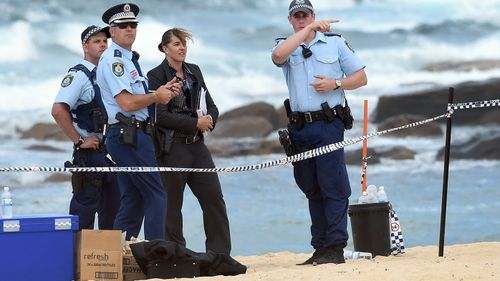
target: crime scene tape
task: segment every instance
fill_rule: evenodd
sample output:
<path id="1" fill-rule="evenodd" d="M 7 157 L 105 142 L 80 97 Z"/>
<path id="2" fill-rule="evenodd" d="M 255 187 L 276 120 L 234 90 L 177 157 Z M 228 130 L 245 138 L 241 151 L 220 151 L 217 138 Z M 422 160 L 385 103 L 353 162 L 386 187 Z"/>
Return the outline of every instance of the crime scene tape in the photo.
<path id="1" fill-rule="evenodd" d="M 308 159 L 323 155 L 334 151 L 360 142 L 367 139 L 396 131 L 418 126 L 447 117 L 449 119 L 455 110 L 487 107 L 500 106 L 500 100 L 491 100 L 487 101 L 480 101 L 464 103 L 448 104 L 448 111 L 444 114 L 423 120 L 373 133 L 353 138 L 336 143 L 327 145 L 294 155 L 287 157 L 258 164 L 234 167 L 208 168 L 193 168 L 171 167 L 67 167 L 0 167 L 0 172 L 219 172 L 230 173 L 251 171 L 283 165 Z"/>
<path id="2" fill-rule="evenodd" d="M 500 99 L 495 99 L 497 100 L 479 101 L 463 103 L 448 104 L 448 111 L 451 109 L 463 109 L 480 108 L 489 107 L 500 106 Z"/>
<path id="3" fill-rule="evenodd" d="M 0 168 L 0 172 L 160 172 L 228 172 L 226 173 L 257 170 L 304 160 L 319 156 L 357 143 L 363 140 L 391 132 L 417 126 L 425 124 L 448 116 L 448 113 L 442 115 L 394 128 L 372 133 L 365 136 L 361 136 L 317 148 L 298 154 L 280 159 L 253 165 L 235 167 L 217 168 L 193 168 L 171 167 L 70 167 L 66 168 L 52 167 L 16 167 Z"/>

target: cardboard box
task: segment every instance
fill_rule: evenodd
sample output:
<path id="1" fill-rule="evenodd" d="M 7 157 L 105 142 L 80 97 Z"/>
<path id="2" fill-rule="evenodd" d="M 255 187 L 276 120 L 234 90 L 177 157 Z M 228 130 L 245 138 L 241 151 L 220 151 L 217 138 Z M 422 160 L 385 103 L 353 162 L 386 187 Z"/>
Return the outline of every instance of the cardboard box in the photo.
<path id="1" fill-rule="evenodd" d="M 121 235 L 121 231 L 117 230 L 83 230 L 77 233 L 77 238 L 76 242 L 77 246 L 76 276 L 77 280 L 85 281 L 89 280 L 112 281 L 123 281 L 122 268 L 122 258 Z"/>
<path id="2" fill-rule="evenodd" d="M 139 266 L 136 261 L 131 251 L 128 243 L 127 243 L 124 248 L 123 263 L 123 280 L 125 281 L 129 281 L 142 280 L 147 279 L 146 275 L 144 274 Z"/>
<path id="3" fill-rule="evenodd" d="M 38 280 L 36 281 L 74 280 L 74 240 L 75 234 L 78 229 L 78 217 L 70 215 L 55 216 L 17 217 L 6 219 L 0 219 L 0 280 L 17 281 Z"/>

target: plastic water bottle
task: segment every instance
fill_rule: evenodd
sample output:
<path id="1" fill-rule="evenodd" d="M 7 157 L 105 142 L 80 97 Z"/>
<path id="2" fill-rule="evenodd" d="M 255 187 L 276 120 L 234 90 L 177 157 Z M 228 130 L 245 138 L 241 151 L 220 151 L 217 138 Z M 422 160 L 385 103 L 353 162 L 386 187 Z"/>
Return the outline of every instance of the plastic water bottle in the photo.
<path id="1" fill-rule="evenodd" d="M 375 194 L 373 193 L 368 193 L 367 197 L 367 201 L 369 201 L 366 203 L 378 203 L 378 201 L 376 193 Z"/>
<path id="2" fill-rule="evenodd" d="M 377 187 L 375 185 L 371 184 L 366 189 L 366 190 L 368 194 L 367 199 L 368 203 L 378 203 L 377 194 Z"/>
<path id="3" fill-rule="evenodd" d="M 384 186 L 380 186 L 378 191 L 377 194 L 378 202 L 388 202 L 388 198 L 386 193 L 384 189 Z"/>
<path id="4" fill-rule="evenodd" d="M 372 258 L 372 254 L 368 252 L 364 252 L 354 251 L 344 249 L 344 259 L 366 259 L 371 260 Z"/>
<path id="5" fill-rule="evenodd" d="M 368 203 L 368 193 L 365 191 L 363 191 L 361 196 L 360 196 L 358 200 L 358 204 L 364 204 Z"/>
<path id="6" fill-rule="evenodd" d="M 376 196 L 377 192 L 377 187 L 375 185 L 371 184 L 367 186 L 366 190 L 368 193 L 368 195 L 372 194 Z"/>
<path id="7" fill-rule="evenodd" d="M 10 191 L 9 192 L 9 187 L 4 187 L 4 190 L 1 196 L 2 218 L 12 218 L 13 213 L 12 206 L 12 195 Z"/>

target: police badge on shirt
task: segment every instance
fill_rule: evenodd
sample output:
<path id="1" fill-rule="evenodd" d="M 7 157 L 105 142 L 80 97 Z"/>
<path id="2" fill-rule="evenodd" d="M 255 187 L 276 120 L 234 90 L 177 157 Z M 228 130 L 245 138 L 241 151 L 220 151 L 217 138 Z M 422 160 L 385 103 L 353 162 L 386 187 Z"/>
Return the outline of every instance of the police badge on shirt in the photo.
<path id="1" fill-rule="evenodd" d="M 121 62 L 116 62 L 112 64 L 112 70 L 114 74 L 118 77 L 120 77 L 124 74 L 124 70 L 123 65 Z"/>
<path id="2" fill-rule="evenodd" d="M 69 75 L 66 75 L 63 79 L 61 83 L 61 87 L 65 87 L 69 86 L 72 82 L 74 77 L 72 74 L 67 74 Z"/>

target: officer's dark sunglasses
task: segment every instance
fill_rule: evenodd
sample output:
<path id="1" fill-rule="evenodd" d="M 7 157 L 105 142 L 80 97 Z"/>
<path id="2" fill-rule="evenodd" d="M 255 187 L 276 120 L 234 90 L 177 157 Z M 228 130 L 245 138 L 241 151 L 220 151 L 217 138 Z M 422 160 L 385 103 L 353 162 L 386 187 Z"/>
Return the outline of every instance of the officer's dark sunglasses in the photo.
<path id="1" fill-rule="evenodd" d="M 302 53 L 303 57 L 307 59 L 307 58 L 311 57 L 313 53 L 312 52 L 309 48 L 302 45 L 301 44 L 302 49 Z"/>
<path id="2" fill-rule="evenodd" d="M 129 25 L 132 29 L 136 29 L 138 25 L 138 23 L 136 22 L 126 22 L 122 23 L 115 23 L 111 25 L 114 26 L 115 26 L 119 28 L 120 29 L 126 29 Z"/>

